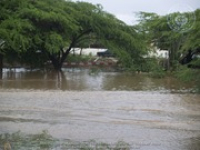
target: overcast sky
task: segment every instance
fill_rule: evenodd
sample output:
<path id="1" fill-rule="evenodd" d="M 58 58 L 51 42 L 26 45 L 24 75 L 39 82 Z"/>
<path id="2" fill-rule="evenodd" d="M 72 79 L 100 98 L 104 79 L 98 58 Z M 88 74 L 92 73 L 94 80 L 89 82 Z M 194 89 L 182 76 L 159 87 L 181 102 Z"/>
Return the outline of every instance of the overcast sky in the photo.
<path id="1" fill-rule="evenodd" d="M 104 10 L 113 14 L 118 18 L 126 23 L 131 25 L 136 23 L 136 18 L 135 13 L 138 12 L 143 11 L 148 12 L 152 12 L 156 13 L 160 15 L 164 15 L 170 13 L 168 12 L 180 11 L 178 12 L 192 11 L 197 10 L 195 9 L 200 8 L 200 0 L 78 0 L 81 1 L 86 1 L 95 4 L 100 4 L 103 6 Z M 75 1 L 77 0 L 73 0 Z"/>

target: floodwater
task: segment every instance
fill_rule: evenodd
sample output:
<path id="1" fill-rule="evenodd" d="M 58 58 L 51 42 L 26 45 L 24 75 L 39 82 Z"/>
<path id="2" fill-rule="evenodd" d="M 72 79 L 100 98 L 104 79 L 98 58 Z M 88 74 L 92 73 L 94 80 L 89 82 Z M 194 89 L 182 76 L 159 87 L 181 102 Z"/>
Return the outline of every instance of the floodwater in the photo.
<path id="1" fill-rule="evenodd" d="M 71 69 L 72 70 L 65 70 L 63 74 L 48 73 L 37 71 L 32 72 L 19 69 L 14 71 L 4 70 L 2 80 L 0 80 L 0 134 L 20 131 L 27 134 L 35 134 L 40 132 L 45 129 L 54 137 L 61 140 L 66 139 L 77 141 L 87 141 L 92 140 L 109 143 L 113 143 L 119 141 L 125 141 L 131 145 L 131 149 L 148 150 L 200 150 L 200 95 L 192 93 L 192 86 L 184 84 L 172 78 L 156 79 L 150 78 L 146 75 L 110 72 L 100 72 L 96 71 Z"/>
<path id="2" fill-rule="evenodd" d="M 121 73 L 117 72 L 103 72 L 98 70 L 72 69 L 68 69 L 64 70 L 64 72 L 59 74 L 54 72 L 50 72 L 48 73 L 40 71 L 31 71 L 23 69 L 10 70 L 4 69 L 2 80 L 0 80 L 0 89 L 4 90 L 8 89 L 9 90 L 13 89 L 14 90 L 52 90 L 75 91 L 157 91 L 162 92 L 160 91 L 167 92 L 193 92 L 193 85 L 184 84 L 179 81 L 175 79 L 170 77 L 162 79 L 157 79 L 149 78 L 148 75 L 142 74 Z"/>

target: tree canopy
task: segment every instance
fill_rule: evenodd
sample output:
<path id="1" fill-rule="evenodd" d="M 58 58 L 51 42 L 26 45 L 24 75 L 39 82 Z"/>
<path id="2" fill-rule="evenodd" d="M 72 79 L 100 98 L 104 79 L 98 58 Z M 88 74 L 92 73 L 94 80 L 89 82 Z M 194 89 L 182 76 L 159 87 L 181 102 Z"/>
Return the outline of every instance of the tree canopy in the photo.
<path id="1" fill-rule="evenodd" d="M 198 9 L 194 12 L 195 18 L 194 23 L 192 27 L 191 28 L 190 32 L 188 33 L 187 37 L 183 46 L 183 50 L 194 49 L 199 49 L 200 47 L 200 9 Z"/>
<path id="2" fill-rule="evenodd" d="M 152 13 L 140 12 L 138 15 L 140 19 L 140 23 L 137 25 L 137 29 L 145 34 L 146 40 L 151 44 L 161 49 L 168 50 L 169 52 L 169 60 L 171 68 L 172 68 L 176 67 L 181 55 L 184 51 L 188 51 L 190 49 L 196 49 L 200 47 L 199 42 L 199 10 L 194 11 L 196 12 L 189 12 L 181 13 L 177 12 L 163 16 L 159 16 L 159 15 Z"/>
<path id="3" fill-rule="evenodd" d="M 64 62 L 73 47 L 83 46 L 88 42 L 94 39 L 109 49 L 113 50 L 119 58 L 126 60 L 126 65 L 129 66 L 140 58 L 145 52 L 146 47 L 144 45 L 143 41 L 140 40 L 139 35 L 134 29 L 121 21 L 111 14 L 104 11 L 101 5 L 95 5 L 85 2 L 74 2 L 67 0 L 41 0 L 43 1 L 35 0 L 1 0 L 0 3 L 1 6 L 0 11 L 0 37 L 1 41 L 4 41 L 4 46 L 0 51 L 1 54 L 21 61 L 40 62 L 39 60 L 43 61 L 50 60 L 56 70 L 61 70 L 63 62 Z"/>
<path id="4" fill-rule="evenodd" d="M 148 51 L 152 44 L 161 49 L 165 49 L 169 51 L 170 65 L 173 69 L 175 67 L 182 53 L 190 49 L 195 49 L 199 48 L 199 14 L 199 10 L 192 12 L 187 12 L 183 14 L 175 13 L 162 16 L 153 13 L 139 12 L 140 23 L 135 26 L 129 26 L 111 14 L 103 10 L 103 7 L 99 4 L 95 5 L 85 2 L 73 2 L 69 0 L 45 0 L 41 1 L 37 0 L 1 0 L 0 3 L 0 58 L 5 57 L 9 62 L 16 61 L 23 63 L 27 63 L 30 65 L 41 65 L 50 60 L 56 70 L 61 70 L 63 64 L 73 47 L 79 47 L 84 48 L 91 44 L 95 45 L 100 45 L 112 51 L 119 59 L 125 67 L 129 68 L 133 66 L 136 68 L 144 62 L 144 56 Z M 188 25 L 183 21 L 187 21 L 189 15 L 189 23 L 194 23 Z M 195 18 L 191 18 L 191 14 L 194 14 Z M 188 28 L 188 30 L 183 30 Z"/>

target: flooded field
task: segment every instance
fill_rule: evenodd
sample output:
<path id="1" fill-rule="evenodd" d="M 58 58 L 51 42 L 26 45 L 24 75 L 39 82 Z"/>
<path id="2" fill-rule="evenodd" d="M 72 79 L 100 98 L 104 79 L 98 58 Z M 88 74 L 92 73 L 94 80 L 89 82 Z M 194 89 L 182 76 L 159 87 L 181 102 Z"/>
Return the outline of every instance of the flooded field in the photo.
<path id="1" fill-rule="evenodd" d="M 63 144 L 70 140 L 77 144 L 94 141 L 98 143 L 104 142 L 108 144 L 106 149 L 115 149 L 113 145 L 121 141 L 128 144 L 127 149 L 152 150 L 200 150 L 200 94 L 191 94 L 192 86 L 184 84 L 172 78 L 156 79 L 149 78 L 147 75 L 136 75 L 124 73 L 102 72 L 92 72 L 89 70 L 67 70 L 62 74 L 51 73 L 47 74 L 39 71 L 31 72 L 20 70 L 13 72 L 4 70 L 3 78 L 0 82 L 0 136 L 0 145 L 6 138 L 6 133 L 10 134 L 19 132 L 26 135 L 35 135 L 45 131 L 56 140 L 55 144 L 50 145 L 47 149 L 55 150 L 73 149 Z M 7 135 L 7 137 L 12 147 L 15 147 L 17 142 Z M 33 146 L 34 142 L 28 146 L 31 149 L 40 149 Z M 29 140 L 23 140 L 22 144 L 26 145 Z M 90 147 L 84 149 L 96 149 L 89 144 Z M 78 145 L 75 149 L 81 149 Z"/>
<path id="2" fill-rule="evenodd" d="M 159 79 L 151 78 L 146 74 L 118 73 L 120 72 L 103 72 L 97 69 L 86 70 L 76 69 L 67 69 L 61 74 L 53 72 L 46 73 L 41 71 L 29 71 L 22 69 L 18 69 L 10 71 L 6 69 L 4 69 L 2 80 L 0 80 L 0 89 L 4 90 L 8 89 L 9 90 L 51 90 L 76 91 L 157 91 L 162 92 L 160 91 L 167 92 L 189 92 L 194 90 L 192 85 L 185 84 L 173 78 L 167 77 L 163 79 Z"/>

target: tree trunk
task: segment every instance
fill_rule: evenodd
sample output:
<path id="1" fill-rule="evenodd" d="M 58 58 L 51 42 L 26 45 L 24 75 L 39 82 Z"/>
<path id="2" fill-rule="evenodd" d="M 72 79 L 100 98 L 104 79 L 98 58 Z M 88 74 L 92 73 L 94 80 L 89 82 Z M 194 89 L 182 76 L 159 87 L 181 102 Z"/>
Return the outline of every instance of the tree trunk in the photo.
<path id="1" fill-rule="evenodd" d="M 62 70 L 62 68 L 63 64 L 69 53 L 69 51 L 64 52 L 66 53 L 61 54 L 60 53 L 58 57 L 54 56 L 56 55 L 50 54 L 49 53 L 49 57 L 51 61 L 54 68 L 54 70 L 61 72 Z"/>
<path id="2" fill-rule="evenodd" d="M 54 69 L 55 70 L 60 72 L 61 71 L 62 65 L 60 62 L 60 58 L 58 58 L 55 56 L 50 54 L 49 56 Z"/>
<path id="3" fill-rule="evenodd" d="M 53 66 L 56 71 L 61 71 L 62 67 L 62 64 L 58 61 L 60 60 L 54 59 L 52 61 Z"/>
<path id="4" fill-rule="evenodd" d="M 49 57 L 52 62 L 53 66 L 55 70 L 61 72 L 63 64 L 70 52 L 72 48 L 73 47 L 74 47 L 76 43 L 80 42 L 80 40 L 79 42 L 80 38 L 86 34 L 90 33 L 92 30 L 93 29 L 89 29 L 85 31 L 80 34 L 80 35 L 75 38 L 73 38 L 73 40 L 69 47 L 65 52 L 62 47 L 61 49 L 60 47 L 59 53 L 55 55 L 56 54 L 50 54 L 49 52 Z"/>
<path id="5" fill-rule="evenodd" d="M 83 48 L 81 48 L 80 51 L 80 56 L 82 56 L 82 52 Z"/>

